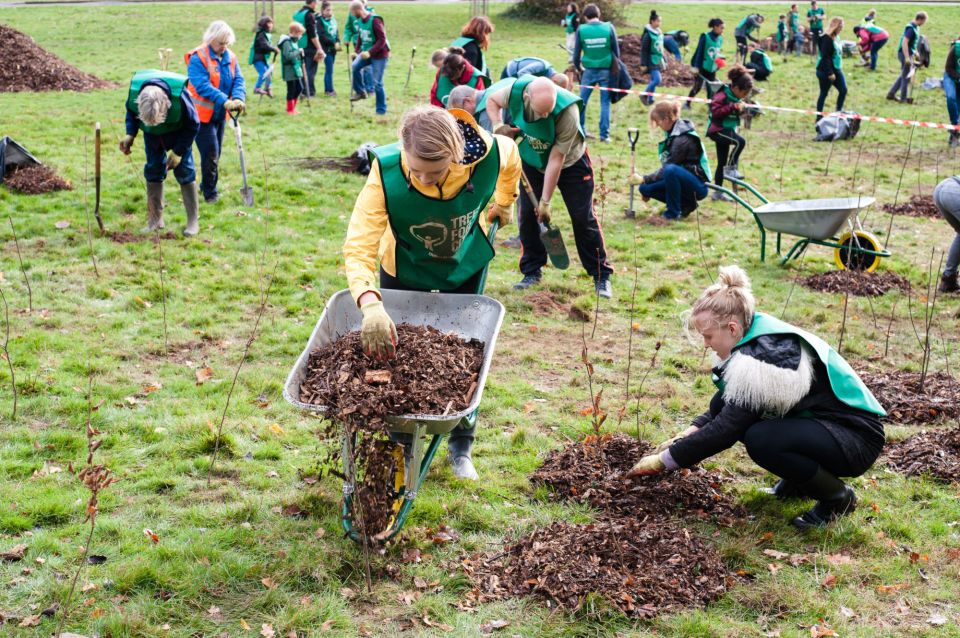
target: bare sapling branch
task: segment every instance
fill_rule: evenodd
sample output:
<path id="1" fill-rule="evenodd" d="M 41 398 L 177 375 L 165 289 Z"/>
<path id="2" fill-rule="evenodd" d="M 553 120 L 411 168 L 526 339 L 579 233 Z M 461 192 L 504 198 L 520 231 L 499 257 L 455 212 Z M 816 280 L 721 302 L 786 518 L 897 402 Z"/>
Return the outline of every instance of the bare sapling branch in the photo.
<path id="1" fill-rule="evenodd" d="M 9 310 L 8 303 L 1 287 L 0 290 L 0 299 L 3 303 L 4 313 L 4 339 L 2 347 L 3 358 L 7 361 L 10 374 L 12 397 L 12 406 L 11 421 L 15 421 L 17 413 L 18 397 L 14 367 L 9 352 L 10 327 Z"/>
<path id="2" fill-rule="evenodd" d="M 29 277 L 24 266 L 20 247 L 12 216 L 8 215 L 8 219 L 13 236 L 20 269 L 28 292 L 28 312 L 33 313 L 32 296 L 32 289 Z"/>

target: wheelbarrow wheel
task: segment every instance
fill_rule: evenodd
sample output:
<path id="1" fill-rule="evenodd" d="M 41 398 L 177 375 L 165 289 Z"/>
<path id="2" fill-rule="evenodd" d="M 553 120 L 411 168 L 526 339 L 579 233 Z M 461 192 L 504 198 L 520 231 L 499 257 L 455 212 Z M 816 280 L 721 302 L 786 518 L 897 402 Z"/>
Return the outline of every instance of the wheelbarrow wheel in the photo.
<path id="1" fill-rule="evenodd" d="M 881 257 L 862 251 L 882 252 L 882 247 L 877 237 L 871 233 L 861 230 L 857 230 L 853 232 L 845 232 L 839 240 L 840 247 L 835 248 L 834 255 L 836 265 L 841 269 L 847 269 L 862 272 L 872 272 L 877 269 L 881 261 Z"/>

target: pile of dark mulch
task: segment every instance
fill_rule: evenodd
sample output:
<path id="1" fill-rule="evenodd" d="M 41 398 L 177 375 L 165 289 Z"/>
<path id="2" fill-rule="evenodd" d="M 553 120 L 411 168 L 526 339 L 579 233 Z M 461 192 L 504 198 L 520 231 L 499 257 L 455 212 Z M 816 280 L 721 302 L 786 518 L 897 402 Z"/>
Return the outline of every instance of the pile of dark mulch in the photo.
<path id="1" fill-rule="evenodd" d="M 941 215 L 933 200 L 932 196 L 928 195 L 914 195 L 907 201 L 896 204 L 890 203 L 883 205 L 882 208 L 885 212 L 900 215 L 914 217 L 940 217 Z"/>
<path id="2" fill-rule="evenodd" d="M 701 468 L 660 475 L 624 480 L 623 475 L 653 447 L 649 444 L 619 433 L 590 439 L 550 453 L 542 465 L 530 477 L 534 484 L 548 486 L 555 498 L 588 504 L 610 515 L 640 518 L 648 517 L 661 519 L 674 515 L 696 519 L 713 518 L 721 524 L 732 525 L 746 514 L 743 508 L 722 491 L 722 486 L 730 480 Z"/>
<path id="3" fill-rule="evenodd" d="M 641 82 L 645 83 L 649 81 L 648 73 L 641 72 L 641 34 L 627 34 L 621 38 L 620 48 L 621 52 L 621 58 L 635 82 Z M 660 86 L 668 87 L 681 86 L 689 87 L 693 85 L 696 76 L 688 65 L 679 62 L 671 55 L 665 56 L 664 61 L 665 68 L 661 72 L 662 80 Z"/>
<path id="4" fill-rule="evenodd" d="M 563 301 L 549 291 L 539 291 L 526 296 L 525 301 L 533 306 L 534 313 L 540 316 L 548 316 L 554 313 L 559 313 L 566 314 L 570 320 L 578 322 L 588 322 L 592 319 L 584 310 L 574 304 Z"/>
<path id="5" fill-rule="evenodd" d="M 909 290 L 911 286 L 910 282 L 903 276 L 889 271 L 877 272 L 864 272 L 844 269 L 814 274 L 800 279 L 801 284 L 816 291 L 832 293 L 848 293 L 857 296 L 880 296 L 893 289 Z"/>
<path id="6" fill-rule="evenodd" d="M 300 158 L 294 161 L 297 166 L 311 170 L 332 170 L 347 173 L 360 173 L 360 167 L 366 163 L 356 155 L 352 155 L 345 157 Z"/>
<path id="7" fill-rule="evenodd" d="M 105 234 L 113 241 L 122 244 L 134 243 L 144 241 L 151 241 L 156 242 L 156 234 L 140 234 L 127 231 L 113 231 Z M 171 231 L 159 234 L 161 240 L 173 240 L 178 239 L 177 234 Z"/>
<path id="8" fill-rule="evenodd" d="M 666 521 L 651 522 L 625 517 L 579 525 L 557 522 L 507 544 L 502 552 L 472 557 L 463 561 L 464 568 L 476 585 L 473 595 L 480 601 L 507 597 L 536 596 L 565 608 L 578 609 L 589 594 L 599 595 L 628 615 L 649 617 L 676 609 L 704 605 L 720 597 L 727 590 L 728 574 L 717 551 L 686 529 Z"/>
<path id="9" fill-rule="evenodd" d="M 954 428 L 944 431 L 925 431 L 898 442 L 890 444 L 884 449 L 884 455 L 887 465 L 899 473 L 911 476 L 928 475 L 945 482 L 953 482 L 960 481 L 960 428 Z"/>
<path id="10" fill-rule="evenodd" d="M 86 91 L 116 87 L 114 83 L 102 80 L 93 75 L 81 71 L 36 44 L 33 39 L 21 32 L 0 23 L 0 57 L 4 62 L 0 67 L 0 92 L 49 91 Z"/>
<path id="11" fill-rule="evenodd" d="M 922 424 L 935 422 L 947 418 L 956 418 L 960 413 L 960 386 L 953 377 L 943 372 L 928 372 L 924 380 L 923 389 L 920 388 L 921 373 L 897 370 L 888 372 L 861 374 L 861 378 L 887 412 L 889 418 L 895 422 L 905 424 Z"/>
<path id="12" fill-rule="evenodd" d="M 39 194 L 72 189 L 71 183 L 58 175 L 50 167 L 42 165 L 38 166 L 31 166 L 14 169 L 4 178 L 2 183 L 15 192 L 23 194 Z"/>

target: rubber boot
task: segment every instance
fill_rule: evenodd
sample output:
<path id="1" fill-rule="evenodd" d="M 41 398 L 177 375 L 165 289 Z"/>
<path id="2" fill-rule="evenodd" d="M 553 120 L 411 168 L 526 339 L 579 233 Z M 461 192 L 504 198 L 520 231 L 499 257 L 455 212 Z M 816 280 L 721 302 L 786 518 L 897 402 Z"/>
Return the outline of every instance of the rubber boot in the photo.
<path id="1" fill-rule="evenodd" d="M 181 193 L 186 213 L 187 220 L 187 224 L 181 233 L 186 237 L 195 237 L 199 232 L 199 225 L 198 221 L 199 209 L 199 198 L 196 180 L 187 184 L 181 184 Z"/>
<path id="2" fill-rule="evenodd" d="M 814 476 L 806 482 L 800 484 L 800 489 L 807 495 L 817 500 L 816 504 L 812 509 L 793 519 L 792 524 L 799 529 L 819 528 L 823 527 L 841 516 L 851 512 L 855 509 L 857 500 L 854 491 L 847 484 L 823 468 L 819 468 Z"/>
<path id="3" fill-rule="evenodd" d="M 147 196 L 148 222 L 144 232 L 151 233 L 164 228 L 163 215 L 163 182 L 146 182 Z"/>
<path id="4" fill-rule="evenodd" d="M 956 274 L 950 275 L 942 274 L 939 286 L 939 292 L 948 293 L 952 293 L 960 291 L 960 282 L 958 282 L 958 275 Z"/>
<path id="5" fill-rule="evenodd" d="M 805 495 L 796 481 L 789 481 L 785 479 L 781 479 L 772 487 L 761 488 L 761 493 L 773 496 L 779 500 L 802 498 Z"/>
<path id="6" fill-rule="evenodd" d="M 459 479 L 476 481 L 479 477 L 473 464 L 471 456 L 472 447 L 475 436 L 476 411 L 463 419 L 459 425 L 451 432 L 448 444 L 448 457 L 454 476 Z"/>

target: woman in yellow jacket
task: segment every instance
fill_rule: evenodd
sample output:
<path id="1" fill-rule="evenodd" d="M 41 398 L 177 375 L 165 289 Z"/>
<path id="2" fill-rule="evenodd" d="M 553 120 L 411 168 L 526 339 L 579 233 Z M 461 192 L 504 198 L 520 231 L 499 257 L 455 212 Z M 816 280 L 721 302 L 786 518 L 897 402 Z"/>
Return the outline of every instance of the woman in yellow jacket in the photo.
<path id="1" fill-rule="evenodd" d="M 495 253 L 486 236 L 485 226 L 497 219 L 502 226 L 510 223 L 510 208 L 517 197 L 521 167 L 520 156 L 514 141 L 506 137 L 488 134 L 464 111 L 425 106 L 412 109 L 403 116 L 399 130 L 400 142 L 374 149 L 371 172 L 355 203 L 343 249 L 348 286 L 363 315 L 360 339 L 367 353 L 389 358 L 395 354 L 397 339 L 396 327 L 384 308 L 376 282 L 379 274 L 379 288 L 468 294 L 477 292 L 483 271 Z M 449 457 L 457 478 L 478 478 L 470 457 L 477 415 L 472 414 L 450 434 Z"/>

